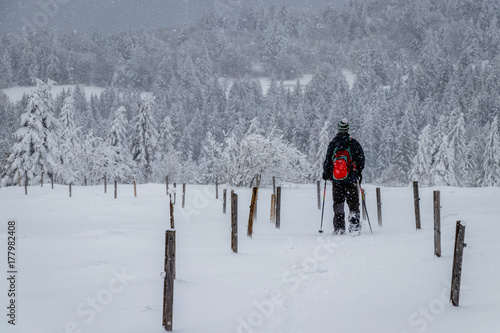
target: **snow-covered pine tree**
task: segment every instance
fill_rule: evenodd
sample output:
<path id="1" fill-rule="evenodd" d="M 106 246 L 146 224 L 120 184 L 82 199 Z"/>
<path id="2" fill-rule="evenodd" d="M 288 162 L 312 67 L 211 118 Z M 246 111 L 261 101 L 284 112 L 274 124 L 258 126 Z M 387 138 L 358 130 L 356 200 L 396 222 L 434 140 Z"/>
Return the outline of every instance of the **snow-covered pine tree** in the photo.
<path id="1" fill-rule="evenodd" d="M 499 127 L 498 116 L 495 116 L 488 129 L 489 129 L 484 148 L 482 159 L 481 178 L 479 182 L 481 186 L 500 186 L 500 140 Z"/>
<path id="2" fill-rule="evenodd" d="M 14 134 L 16 141 L 11 150 L 7 163 L 7 168 L 2 180 L 3 185 L 8 185 L 14 183 L 18 171 L 22 173 L 27 172 L 28 178 L 35 183 L 41 181 L 42 173 L 46 176 L 53 174 L 58 170 L 58 163 L 59 149 L 56 134 L 59 127 L 59 121 L 54 117 L 53 110 L 53 104 L 50 91 L 54 83 L 50 80 L 46 83 L 36 78 L 37 88 L 31 92 L 26 110 L 21 116 L 21 126 Z"/>
<path id="3" fill-rule="evenodd" d="M 134 120 L 135 121 L 134 130 L 134 136 L 132 142 L 132 158 L 135 163 L 135 167 L 137 178 L 141 181 L 148 182 L 152 180 L 155 164 L 158 159 L 158 141 L 159 135 L 156 121 L 153 116 L 154 100 L 154 96 L 145 96 L 142 100 L 138 113 Z"/>
<path id="4" fill-rule="evenodd" d="M 182 169 L 180 154 L 174 149 L 175 134 L 175 130 L 172 124 L 170 117 L 166 116 L 160 126 L 160 131 L 159 135 L 158 148 L 159 153 L 158 166 L 155 171 L 155 179 L 159 180 L 168 175 L 172 179 L 180 180 L 179 174 Z"/>
<path id="5" fill-rule="evenodd" d="M 469 160 L 469 152 L 470 148 L 467 142 L 465 125 L 464 114 L 455 109 L 451 112 L 449 123 L 449 148 L 454 159 L 454 165 L 455 169 L 453 171 L 455 175 L 459 186 L 465 186 L 469 185 L 469 179 L 472 166 Z"/>
<path id="6" fill-rule="evenodd" d="M 79 128 L 76 127 L 75 122 L 75 106 L 73 97 L 70 94 L 65 100 L 59 116 L 59 121 L 61 126 L 59 130 L 60 156 L 60 167 L 57 174 L 58 180 L 65 184 L 76 184 L 79 176 L 81 152 L 81 140 L 79 136 Z"/>
<path id="7" fill-rule="evenodd" d="M 314 157 L 312 165 L 311 176 L 312 180 L 318 180 L 322 179 L 323 169 L 323 165 L 327 151 L 328 145 L 331 139 L 330 130 L 331 132 L 331 125 L 329 121 L 326 121 L 319 134 L 318 140 L 317 151 Z"/>
<path id="8" fill-rule="evenodd" d="M 128 121 L 126 115 L 126 111 L 125 107 L 121 106 L 114 112 L 113 116 L 105 144 L 107 157 L 103 169 L 104 174 L 111 180 L 116 180 L 120 182 L 123 182 L 131 178 L 131 173 L 132 157 L 130 153 L 130 148 L 128 144 L 127 130 L 128 126 Z"/>
<path id="9" fill-rule="evenodd" d="M 419 136 L 418 147 L 417 153 L 413 159 L 413 167 L 410 173 L 410 178 L 417 181 L 423 185 L 430 185 L 430 174 L 432 162 L 432 157 L 433 153 L 431 149 L 433 145 L 431 135 L 432 131 L 429 123 L 422 131 Z"/>

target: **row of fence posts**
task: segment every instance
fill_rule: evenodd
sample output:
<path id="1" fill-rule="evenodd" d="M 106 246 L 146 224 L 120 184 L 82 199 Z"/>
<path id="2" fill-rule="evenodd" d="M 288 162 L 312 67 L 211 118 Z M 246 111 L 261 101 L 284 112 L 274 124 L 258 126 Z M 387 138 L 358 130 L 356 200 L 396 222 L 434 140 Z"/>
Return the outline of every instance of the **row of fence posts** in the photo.
<path id="1" fill-rule="evenodd" d="M 456 224 L 455 241 L 453 262 L 452 271 L 452 277 L 450 299 L 451 303 L 455 306 L 459 306 L 459 296 L 460 292 L 461 276 L 463 257 L 463 250 L 466 246 L 465 239 L 465 224 L 461 221 L 457 221 Z M 434 255 L 437 257 L 441 257 L 441 216 L 440 191 L 433 191 L 434 232 Z M 420 201 L 418 182 L 414 180 L 413 184 L 415 219 L 416 230 L 421 230 Z M 382 209 L 381 192 L 380 187 L 376 187 L 376 191 L 377 209 L 378 225 L 382 227 Z M 321 209 L 320 180 L 317 183 L 317 193 L 318 209 Z"/>
<path id="2" fill-rule="evenodd" d="M 25 195 L 29 194 L 28 193 L 28 175 L 26 170 L 24 173 L 24 179 Z M 137 197 L 137 184 L 134 175 L 133 177 L 133 181 L 134 197 Z M 118 189 L 117 182 L 115 179 L 114 184 L 114 198 L 117 199 L 118 193 Z M 183 209 L 185 204 L 185 197 L 186 185 L 184 182 L 183 187 L 183 199 L 182 203 Z M 103 178 L 104 180 L 104 193 L 107 193 L 107 184 L 108 180 L 105 174 Z M 18 173 L 18 186 L 21 187 L 22 179 L 20 170 Z M 50 175 L 51 181 L 51 188 L 54 189 L 54 179 L 53 174 Z M 72 185 L 71 183 L 68 185 L 69 189 L 69 197 L 72 197 Z M 44 183 L 43 181 L 44 173 L 42 173 L 40 183 L 42 188 Z M 166 176 L 167 196 L 168 194 L 168 176 Z M 174 204 L 175 200 L 176 194 L 174 190 Z M 174 183 L 174 188 L 176 188 L 176 183 Z M 87 183 L 85 178 L 85 185 Z"/>
<path id="3" fill-rule="evenodd" d="M 173 331 L 173 301 L 175 273 L 175 229 L 174 216 L 175 192 L 173 201 L 172 196 L 169 192 L 168 175 L 166 178 L 166 190 L 170 200 L 170 229 L 166 231 L 165 240 L 164 281 L 163 310 L 163 315 L 162 324 L 166 331 Z M 231 189 L 230 198 L 231 226 L 231 249 L 234 253 L 238 253 L 238 195 Z M 270 221 L 275 224 L 276 228 L 280 228 L 281 202 L 281 187 L 276 187 L 276 180 L 273 176 L 273 193 L 271 197 L 271 206 Z M 252 188 L 252 196 L 249 215 L 249 220 L 247 236 L 251 238 L 253 234 L 253 224 L 256 220 L 258 189 L 262 177 L 258 175 L 254 178 L 257 186 Z M 227 196 L 227 189 L 223 189 L 223 214 L 226 214 Z M 215 182 L 216 192 L 216 200 L 219 196 L 218 189 L 218 179 L 217 177 Z M 183 184 L 183 203 L 182 207 L 184 207 L 185 197 L 185 184 Z"/>

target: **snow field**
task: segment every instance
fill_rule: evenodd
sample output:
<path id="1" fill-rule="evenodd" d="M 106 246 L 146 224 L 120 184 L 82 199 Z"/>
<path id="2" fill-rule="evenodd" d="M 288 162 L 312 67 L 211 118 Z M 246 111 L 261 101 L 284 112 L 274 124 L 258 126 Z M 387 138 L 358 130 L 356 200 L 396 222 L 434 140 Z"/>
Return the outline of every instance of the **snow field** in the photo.
<path id="1" fill-rule="evenodd" d="M 252 240 L 246 236 L 251 190 L 247 188 L 235 189 L 238 195 L 239 225 L 238 254 L 232 253 L 230 246 L 230 223 L 229 188 L 227 214 L 222 214 L 222 186 L 216 201 L 214 186 L 187 185 L 185 209 L 181 208 L 181 187 L 177 187 L 176 217 L 177 259 L 173 321 L 175 332 L 398 332 L 495 332 L 500 330 L 498 297 L 500 269 L 497 258 L 500 248 L 497 239 L 500 229 L 495 220 L 500 214 L 498 203 L 500 188 L 441 188 L 442 222 L 442 258 L 433 257 L 433 216 L 431 188 L 420 188 L 422 230 L 415 231 L 413 188 L 382 188 L 383 227 L 378 227 L 374 185 L 366 185 L 367 204 L 374 233 L 370 234 L 366 221 L 360 237 L 332 236 L 331 186 L 327 190 L 323 234 L 319 234 L 321 211 L 317 209 L 316 185 L 287 185 L 283 186 L 281 227 L 278 231 L 269 221 L 271 188 L 259 189 L 258 215 Z M 73 187 L 73 197 L 69 198 L 67 186 L 31 186 L 26 197 L 23 187 L 0 188 L 0 251 L 6 253 L 7 220 L 15 219 L 17 224 L 18 304 L 16 326 L 8 325 L 6 317 L 0 322 L 0 332 L 161 332 L 163 284 L 160 274 L 163 270 L 165 231 L 169 226 L 169 209 L 164 184 L 138 185 L 138 197 L 134 198 L 132 185 L 119 185 L 117 200 L 110 185 L 105 195 L 102 186 Z M 452 266 L 455 224 L 458 219 L 467 222 L 460 305 L 457 309 L 448 303 Z M 7 303 L 7 279 L 0 281 L 0 301 L 4 310 Z M 0 265 L 6 274 L 6 256 L 2 255 Z"/>

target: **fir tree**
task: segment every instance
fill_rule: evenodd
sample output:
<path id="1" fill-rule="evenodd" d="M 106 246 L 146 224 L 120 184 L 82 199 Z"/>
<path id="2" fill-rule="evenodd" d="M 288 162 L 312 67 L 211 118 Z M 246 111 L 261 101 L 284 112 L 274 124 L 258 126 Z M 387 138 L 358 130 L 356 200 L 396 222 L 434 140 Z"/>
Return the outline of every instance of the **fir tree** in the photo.
<path id="1" fill-rule="evenodd" d="M 60 153 L 60 170 L 58 173 L 59 180 L 66 184 L 76 184 L 80 169 L 81 148 L 81 144 L 79 136 L 79 130 L 75 124 L 75 107 L 73 98 L 70 94 L 65 100 L 59 117 L 59 121 L 61 126 L 59 131 Z"/>
<path id="2" fill-rule="evenodd" d="M 488 136 L 487 136 L 485 144 L 482 158 L 482 162 L 481 177 L 480 182 L 481 186 L 496 186 L 500 185 L 500 142 L 499 127 L 498 116 L 495 117 L 489 126 Z"/>
<path id="3" fill-rule="evenodd" d="M 140 180 L 147 182 L 152 180 L 155 164 L 158 159 L 158 140 L 159 136 L 156 122 L 153 116 L 154 101 L 154 97 L 150 96 L 145 96 L 142 101 L 137 115 L 134 120 L 135 121 L 134 130 L 134 136 L 132 142 L 132 157 L 134 162 L 136 163 L 135 168 Z"/>
<path id="4" fill-rule="evenodd" d="M 16 141 L 11 150 L 7 163 L 7 168 L 6 173 L 3 178 L 3 185 L 12 184 L 14 177 L 18 171 L 22 173 L 27 172 L 28 178 L 36 183 L 40 181 L 43 174 L 49 176 L 55 173 L 58 169 L 59 162 L 58 160 L 59 152 L 58 141 L 56 136 L 56 132 L 59 128 L 59 123 L 53 113 L 53 104 L 50 92 L 53 84 L 52 80 L 46 83 L 38 79 L 36 81 L 37 85 L 36 89 L 31 93 L 26 110 L 21 116 L 21 127 L 14 133 Z"/>

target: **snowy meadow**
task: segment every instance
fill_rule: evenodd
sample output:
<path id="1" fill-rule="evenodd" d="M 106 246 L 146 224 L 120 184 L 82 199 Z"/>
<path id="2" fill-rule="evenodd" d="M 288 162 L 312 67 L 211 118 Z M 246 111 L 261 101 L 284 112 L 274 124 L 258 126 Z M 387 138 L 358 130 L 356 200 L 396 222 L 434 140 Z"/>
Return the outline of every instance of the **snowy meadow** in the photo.
<path id="1" fill-rule="evenodd" d="M 375 186 L 366 185 L 368 211 L 373 229 L 372 235 L 365 220 L 360 237 L 332 236 L 331 192 L 327 192 L 323 235 L 318 233 L 321 213 L 317 206 L 316 186 L 283 184 L 281 228 L 277 230 L 269 221 L 271 187 L 259 190 L 257 218 L 252 239 L 246 237 L 251 189 L 235 188 L 238 197 L 239 242 L 238 253 L 232 253 L 230 245 L 230 214 L 222 214 L 221 186 L 219 200 L 215 200 L 215 186 L 188 185 L 184 209 L 178 192 L 174 213 L 176 223 L 177 253 L 173 324 L 174 332 L 354 332 L 495 332 L 500 329 L 498 297 L 500 268 L 497 258 L 500 248 L 497 238 L 500 228 L 495 219 L 500 215 L 497 199 L 500 194 L 499 188 L 469 188 L 441 187 L 442 258 L 433 256 L 433 212 L 431 188 L 420 188 L 422 229 L 416 231 L 412 187 L 391 188 L 382 186 L 383 227 L 377 225 Z M 165 249 L 165 231 L 170 227 L 168 202 L 164 184 L 139 184 L 135 198 L 132 185 L 119 185 L 117 200 L 109 186 L 106 195 L 102 186 L 73 186 L 71 199 L 66 185 L 29 186 L 27 196 L 22 187 L 0 188 L 0 249 L 3 253 L 0 266 L 7 275 L 8 221 L 15 221 L 16 245 L 16 296 L 8 297 L 9 281 L 4 278 L 0 284 L 0 299 L 4 313 L 0 326 L 2 332 L 162 332 L 163 264 Z M 467 222 L 460 306 L 455 308 L 448 302 L 449 296 L 456 220 Z M 15 298 L 16 310 L 15 326 L 8 324 L 8 302 Z"/>

